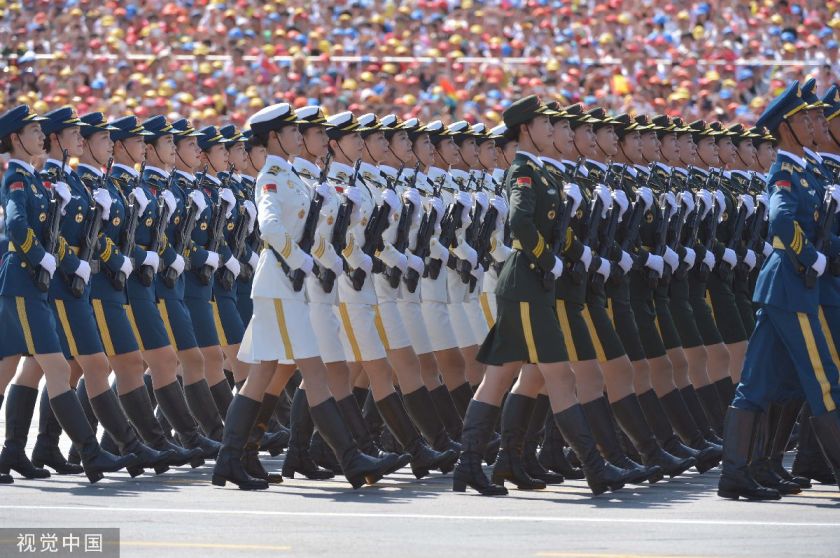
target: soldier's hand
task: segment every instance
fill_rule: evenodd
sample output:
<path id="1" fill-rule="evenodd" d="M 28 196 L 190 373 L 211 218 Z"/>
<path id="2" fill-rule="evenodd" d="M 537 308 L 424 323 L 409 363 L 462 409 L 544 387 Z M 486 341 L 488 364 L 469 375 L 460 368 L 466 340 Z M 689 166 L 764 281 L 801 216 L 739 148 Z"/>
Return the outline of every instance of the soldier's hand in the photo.
<path id="1" fill-rule="evenodd" d="M 362 253 L 360 257 L 359 269 L 362 269 L 365 273 L 370 274 L 372 270 L 372 266 L 373 264 L 372 259 L 369 255 Z"/>
<path id="2" fill-rule="evenodd" d="M 691 192 L 687 191 L 680 191 L 677 196 L 679 203 L 685 205 L 686 209 L 686 215 L 690 214 L 694 210 L 695 206 L 695 202 Z"/>
<path id="3" fill-rule="evenodd" d="M 97 205 L 99 205 L 102 209 L 102 220 L 108 221 L 110 218 L 110 211 L 112 200 L 109 192 L 106 189 L 98 188 L 93 191 L 93 198 Z"/>
<path id="4" fill-rule="evenodd" d="M 564 192 L 567 197 L 571 199 L 572 203 L 571 214 L 574 215 L 578 209 L 582 201 L 582 194 L 578 185 L 573 183 L 566 183 L 564 186 Z"/>
<path id="5" fill-rule="evenodd" d="M 755 202 L 752 196 L 747 194 L 741 194 L 739 197 L 741 204 L 746 208 L 747 212 L 746 217 L 749 218 L 755 211 Z"/>
<path id="6" fill-rule="evenodd" d="M 332 195 L 333 189 L 328 183 L 323 182 L 318 184 L 315 188 L 315 192 L 323 198 L 328 199 Z"/>
<path id="7" fill-rule="evenodd" d="M 64 182 L 57 182 L 53 184 L 52 188 L 58 197 L 60 201 L 60 209 L 63 213 L 65 207 L 70 200 L 72 196 L 69 186 Z"/>
<path id="8" fill-rule="evenodd" d="M 701 215 L 701 218 L 705 218 L 706 216 L 712 208 L 712 195 L 709 191 L 704 189 L 700 189 L 696 194 L 697 200 L 703 207 Z"/>
<path id="9" fill-rule="evenodd" d="M 645 186 L 637 189 L 637 196 L 644 204 L 645 211 L 649 211 L 653 205 L 654 201 L 654 196 L 652 191 L 649 187 Z"/>
<path id="10" fill-rule="evenodd" d="M 672 271 L 678 267 L 679 263 L 679 258 L 676 252 L 671 249 L 671 248 L 666 246 L 665 252 L 662 258 Z"/>
<path id="11" fill-rule="evenodd" d="M 79 260 L 79 264 L 77 268 L 73 273 L 79 277 L 83 280 L 86 285 L 89 281 L 91 272 L 91 268 L 88 262 L 84 260 Z"/>
<path id="12" fill-rule="evenodd" d="M 555 255 L 555 260 L 554 265 L 551 272 L 555 279 L 559 279 L 563 272 L 564 266 L 562 259 L 556 256 Z"/>
<path id="13" fill-rule="evenodd" d="M 336 255 L 335 258 L 329 268 L 336 276 L 340 275 L 344 268 L 344 262 L 340 255 Z"/>
<path id="14" fill-rule="evenodd" d="M 766 192 L 763 192 L 756 196 L 756 200 L 758 204 L 763 205 L 766 207 L 764 208 L 769 208 L 769 197 Z M 765 214 L 765 219 L 766 221 L 767 217 Z"/>
<path id="15" fill-rule="evenodd" d="M 389 207 L 391 212 L 397 212 L 401 211 L 402 205 L 397 194 L 393 190 L 385 189 L 382 193 L 382 197 L 383 203 Z"/>
<path id="16" fill-rule="evenodd" d="M 722 256 L 722 260 L 734 268 L 737 264 L 738 260 L 735 251 L 729 248 L 725 248 Z"/>
<path id="17" fill-rule="evenodd" d="M 618 263 L 619 266 L 622 270 L 625 275 L 632 269 L 633 265 L 633 259 L 631 255 L 626 251 L 622 251 L 621 257 Z"/>
<path id="18" fill-rule="evenodd" d="M 584 265 L 584 269 L 588 272 L 592 262 L 592 251 L 588 246 L 584 245 L 580 260 Z"/>
<path id="19" fill-rule="evenodd" d="M 601 217 L 606 218 L 612 205 L 612 198 L 610 189 L 606 186 L 602 184 L 597 184 L 594 189 L 594 193 L 601 201 L 603 206 L 602 211 Z"/>
<path id="20" fill-rule="evenodd" d="M 214 251 L 208 251 L 206 260 L 205 264 L 213 268 L 214 271 L 219 268 L 220 258 L 218 253 Z"/>
<path id="21" fill-rule="evenodd" d="M 257 210 L 254 204 L 251 200 L 244 200 L 243 206 L 248 215 L 248 229 L 249 233 L 253 232 L 257 217 Z"/>
<path id="22" fill-rule="evenodd" d="M 490 205 L 496 209 L 497 213 L 497 226 L 505 221 L 506 218 L 509 211 L 509 208 L 506 201 L 503 196 L 495 196 L 490 198 Z"/>
<path id="23" fill-rule="evenodd" d="M 489 201 L 486 192 L 480 191 L 475 193 L 475 201 L 477 205 L 481 207 L 483 212 L 486 212 L 488 205 Z"/>
<path id="24" fill-rule="evenodd" d="M 771 244 L 765 241 L 763 244 L 762 253 L 765 258 L 769 257 L 773 250 L 773 248 Z"/>
<path id="25" fill-rule="evenodd" d="M 703 260 L 703 264 L 705 264 L 709 269 L 713 269 L 715 267 L 716 261 L 714 254 L 709 250 L 707 250 L 704 256 Z"/>
<path id="26" fill-rule="evenodd" d="M 347 200 L 354 204 L 354 209 L 358 209 L 362 203 L 364 199 L 364 194 L 359 186 L 354 186 L 348 188 L 344 190 L 344 194 Z"/>
<path id="27" fill-rule="evenodd" d="M 234 278 L 238 277 L 241 271 L 241 267 L 239 261 L 235 257 L 231 256 L 224 264 L 225 269 L 226 268 L 233 274 Z"/>
<path id="28" fill-rule="evenodd" d="M 150 266 L 156 274 L 159 269 L 160 259 L 157 253 L 153 251 L 146 251 L 146 255 L 141 265 L 142 266 Z"/>
<path id="29" fill-rule="evenodd" d="M 754 251 L 749 248 L 746 253 L 744 258 L 744 262 L 748 267 L 751 272 L 755 268 L 757 261 L 756 255 Z"/>
<path id="30" fill-rule="evenodd" d="M 684 257 L 683 255 L 683 260 L 686 264 L 689 270 L 693 268 L 695 264 L 696 258 L 696 254 L 695 250 L 686 247 Z"/>
<path id="31" fill-rule="evenodd" d="M 403 193 L 403 201 L 406 203 L 410 203 L 415 207 L 414 215 L 418 215 L 420 211 L 422 200 L 418 190 L 415 188 L 410 188 Z"/>
<path id="32" fill-rule="evenodd" d="M 835 213 L 840 212 L 840 185 L 835 184 L 828 187 L 828 193 L 831 197 L 831 198 L 835 203 Z"/>
<path id="33" fill-rule="evenodd" d="M 654 254 L 649 254 L 644 266 L 656 272 L 660 278 L 662 277 L 664 269 L 664 261 L 662 257 Z"/>
<path id="34" fill-rule="evenodd" d="M 52 277 L 56 269 L 56 260 L 54 256 L 49 252 L 45 252 L 44 255 L 38 265 L 44 269 L 48 272 L 50 277 Z"/>
<path id="35" fill-rule="evenodd" d="M 124 257 L 122 263 L 120 267 L 120 271 L 127 277 L 133 272 L 134 267 L 129 257 Z"/>
<path id="36" fill-rule="evenodd" d="M 449 250 L 445 247 L 436 239 L 432 239 L 430 242 L 430 257 L 445 262 L 447 261 L 449 254 Z"/>
<path id="37" fill-rule="evenodd" d="M 142 215 L 150 202 L 143 189 L 139 187 L 135 187 L 132 191 L 132 194 L 134 198 L 134 203 L 138 204 L 138 215 Z"/>
<path id="38" fill-rule="evenodd" d="M 225 202 L 226 206 L 225 217 L 226 219 L 231 217 L 234 208 L 236 204 L 236 200 L 234 195 L 232 191 L 228 188 L 221 188 L 218 192 L 219 198 Z"/>
<path id="39" fill-rule="evenodd" d="M 811 266 L 817 273 L 818 277 L 823 275 L 827 264 L 827 260 L 825 255 L 817 251 L 817 259 Z"/>
<path id="40" fill-rule="evenodd" d="M 411 252 L 406 252 L 407 264 L 408 268 L 412 269 L 420 275 L 422 276 L 425 270 L 425 265 L 422 258 L 410 253 Z"/>
<path id="41" fill-rule="evenodd" d="M 176 276 L 180 276 L 183 272 L 185 268 L 185 260 L 180 254 L 176 254 L 175 260 L 168 266 L 176 271 Z"/>
<path id="42" fill-rule="evenodd" d="M 308 254 L 304 253 L 302 263 L 298 269 L 302 271 L 307 277 L 312 271 L 314 265 L 314 261 L 312 257 Z"/>
<path id="43" fill-rule="evenodd" d="M 600 258 L 600 263 L 598 269 L 595 271 L 602 276 L 605 281 L 609 279 L 611 271 L 611 264 L 607 258 Z"/>

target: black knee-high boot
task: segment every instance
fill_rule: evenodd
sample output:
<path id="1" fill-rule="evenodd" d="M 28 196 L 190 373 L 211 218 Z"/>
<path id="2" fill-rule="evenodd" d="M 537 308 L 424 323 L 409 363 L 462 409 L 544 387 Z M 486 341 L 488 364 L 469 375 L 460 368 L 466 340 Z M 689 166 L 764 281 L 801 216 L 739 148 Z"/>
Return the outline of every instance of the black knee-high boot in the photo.
<path id="1" fill-rule="evenodd" d="M 290 439 L 282 470 L 282 476 L 293 479 L 297 472 L 311 480 L 324 480 L 334 477 L 333 471 L 320 468 L 312 459 L 309 452 L 310 443 L 314 427 L 304 389 L 296 389 L 292 398 L 290 425 Z"/>
<path id="2" fill-rule="evenodd" d="M 32 454 L 32 464 L 38 468 L 49 467 L 59 474 L 79 474 L 83 472 L 83 468 L 79 465 L 71 463 L 65 458 L 59 448 L 59 441 L 62 431 L 61 427 L 50 406 L 46 385 L 41 391 L 39 409 L 39 432 Z"/>
<path id="3" fill-rule="evenodd" d="M 801 488 L 797 483 L 784 479 L 776 474 L 770 465 L 770 455 L 775 434 L 775 428 L 778 423 L 781 405 L 771 404 L 765 413 L 760 413 L 756 421 L 753 447 L 749 467 L 749 471 L 753 479 L 763 486 L 776 489 L 783 495 L 795 494 L 801 492 Z"/>
<path id="4" fill-rule="evenodd" d="M 783 459 L 800 410 L 803 404 L 803 400 L 799 399 L 795 399 L 781 404 L 781 408 L 778 421 L 773 439 L 770 458 L 770 463 L 775 473 L 784 479 L 789 481 L 794 482 L 803 488 L 811 488 L 811 483 L 808 478 L 794 475 L 787 471 L 783 464 Z"/>
<path id="5" fill-rule="evenodd" d="M 206 380 L 202 379 L 197 382 L 183 386 L 183 392 L 191 414 L 195 417 L 205 436 L 217 442 L 221 441 L 224 429 L 220 411 L 217 407 L 214 397 Z"/>
<path id="6" fill-rule="evenodd" d="M 46 469 L 35 467 L 24 452 L 35 406 L 38 396 L 38 390 L 27 386 L 12 384 L 9 388 L 6 404 L 6 439 L 0 457 L 0 474 L 8 475 L 11 469 L 28 479 L 40 479 L 47 478 L 51 475 Z"/>
<path id="7" fill-rule="evenodd" d="M 281 474 L 277 473 L 270 473 L 266 471 L 259 459 L 259 451 L 261 448 L 261 443 L 270 419 L 273 415 L 277 400 L 277 396 L 269 394 L 264 394 L 257 416 L 247 440 L 242 457 L 243 464 L 248 474 L 256 478 L 262 479 L 271 484 L 275 484 L 282 483 L 283 479 Z"/>
<path id="8" fill-rule="evenodd" d="M 453 459 L 450 470 L 453 468 L 461 449 L 460 445 L 449 437 L 445 425 L 436 412 L 436 407 L 427 388 L 423 386 L 413 392 L 403 395 L 403 403 L 407 413 L 429 444 L 437 451 L 454 450 L 457 458 Z"/>
<path id="9" fill-rule="evenodd" d="M 731 377 L 728 376 L 713 383 L 718 393 L 719 399 L 725 411 L 730 406 L 734 398 L 736 387 Z"/>
<path id="10" fill-rule="evenodd" d="M 146 386 L 147 392 L 153 408 L 155 417 L 163 432 L 165 437 L 171 442 L 175 442 L 175 441 L 172 431 L 173 429 L 167 418 L 158 404 L 157 401 L 153 384 L 153 380 L 150 374 L 144 374 L 144 382 Z M 175 376 L 178 382 L 183 388 L 183 380 L 181 376 Z"/>
<path id="11" fill-rule="evenodd" d="M 488 442 L 493 431 L 500 408 L 473 399 L 469 404 L 464 421 L 461 441 L 462 445 L 462 453 L 453 475 L 453 490 L 457 492 L 464 492 L 468 486 L 476 490 L 481 494 L 491 496 L 506 495 L 508 492 L 506 488 L 490 482 L 487 478 L 482 468 L 482 463 Z"/>
<path id="12" fill-rule="evenodd" d="M 221 418 L 226 417 L 228 409 L 233 399 L 232 386 L 226 379 L 209 387 L 212 397 Z"/>
<path id="13" fill-rule="evenodd" d="M 168 450 L 158 451 L 142 443 L 138 438 L 125 415 L 116 394 L 110 388 L 90 400 L 91 405 L 103 427 L 115 442 L 121 455 L 133 454 L 138 457 L 138 464 L 126 467 L 132 478 L 144 473 L 144 467 L 152 467 L 158 475 L 170 469 L 168 463 L 175 453 Z"/>
<path id="14" fill-rule="evenodd" d="M 74 391 L 70 390 L 50 399 L 50 403 L 57 418 L 61 424 L 63 429 L 78 448 L 85 473 L 91 483 L 97 482 L 103 478 L 103 473 L 114 472 L 126 467 L 131 467 L 139 464 L 139 459 L 134 453 L 119 457 L 101 449 Z"/>
<path id="15" fill-rule="evenodd" d="M 696 395 L 700 402 L 712 427 L 719 438 L 723 428 L 723 422 L 725 415 L 726 405 L 722 403 L 717 388 L 712 384 L 695 388 Z"/>
<path id="16" fill-rule="evenodd" d="M 182 445 L 186 448 L 198 448 L 202 450 L 202 456 L 206 459 L 215 459 L 221 447 L 220 443 L 204 436 L 199 431 L 198 425 L 189 410 L 184 392 L 179 382 L 175 381 L 167 385 L 155 390 L 158 404 L 168 421 L 174 428 Z M 218 414 L 211 397 L 210 402 L 213 406 L 212 412 Z"/>
<path id="17" fill-rule="evenodd" d="M 806 402 L 802 407 L 799 417 L 800 431 L 798 446 L 792 469 L 793 474 L 817 481 L 822 484 L 833 484 L 835 479 L 831 470 L 820 449 L 810 418 L 812 414 L 810 405 Z"/>
<path id="18" fill-rule="evenodd" d="M 504 486 L 505 479 L 511 482 L 521 489 L 529 490 L 546 488 L 546 483 L 540 479 L 532 478 L 525 469 L 522 454 L 526 432 L 531 420 L 537 399 L 514 393 L 510 393 L 506 399 L 502 409 L 501 430 L 502 444 L 493 469 L 492 483 Z"/>
<path id="19" fill-rule="evenodd" d="M 532 478 L 541 480 L 547 484 L 561 484 L 565 478 L 560 474 L 549 471 L 541 464 L 537 456 L 537 449 L 545 428 L 545 421 L 550 409 L 550 403 L 547 395 L 538 395 L 534 409 L 525 434 L 522 455 L 523 464 L 526 472 Z"/>
<path id="20" fill-rule="evenodd" d="M 337 401 L 337 404 L 344 420 L 359 448 L 365 453 L 373 457 L 394 459 L 395 461 L 393 469 L 386 472 L 386 475 L 394 472 L 409 464 L 411 457 L 409 454 L 396 454 L 383 451 L 376 446 L 367 429 L 362 413 L 355 396 L 349 396 Z"/>
<path id="21" fill-rule="evenodd" d="M 215 463 L 212 479 L 213 484 L 219 486 L 225 486 L 226 482 L 231 482 L 244 490 L 256 490 L 267 489 L 269 485 L 266 480 L 253 477 L 249 475 L 242 461 L 243 450 L 261 407 L 262 403 L 238 394 L 234 398 L 229 408 L 224 431 L 222 445 Z"/>
<path id="22" fill-rule="evenodd" d="M 719 445 L 723 442 L 717 435 L 712 423 L 708 417 L 706 411 L 692 385 L 679 390 L 684 402 L 696 424 L 707 441 Z M 721 418 L 721 428 L 722 426 L 722 415 Z"/>
<path id="23" fill-rule="evenodd" d="M 0 474 L 0 484 L 13 484 L 13 478 L 8 474 L 2 473 L 4 474 Z M 0 392 L 0 409 L 2 409 L 2 405 L 4 400 L 4 395 Z"/>
<path id="24" fill-rule="evenodd" d="M 826 461 L 829 465 L 833 473 L 836 485 L 840 486 L 840 414 L 835 410 L 820 415 L 811 417 L 812 426 Z"/>
<path id="25" fill-rule="evenodd" d="M 539 461 L 542 466 L 561 475 L 566 479 L 573 480 L 580 480 L 585 478 L 583 471 L 577 467 L 573 467 L 566 457 L 565 450 L 566 443 L 556 424 L 554 417 L 549 406 L 545 422 L 543 442 L 539 455 Z"/>
<path id="26" fill-rule="evenodd" d="M 777 490 L 765 487 L 755 481 L 750 474 L 749 469 L 750 456 L 753 448 L 756 423 L 758 413 L 729 406 L 726 416 L 724 426 L 724 451 L 722 469 L 718 487 L 718 495 L 725 498 L 733 499 L 744 498 L 754 500 L 777 500 L 782 497 Z"/>
<path id="27" fill-rule="evenodd" d="M 664 410 L 674 430 L 687 445 L 700 452 L 696 457 L 697 461 L 696 469 L 702 473 L 718 465 L 722 456 L 722 447 L 707 441 L 698 427 L 685 403 L 679 390 L 675 389 L 659 399 Z"/>
<path id="28" fill-rule="evenodd" d="M 98 425 L 98 420 L 95 415 L 91 406 L 84 377 L 80 377 L 76 389 L 77 396 L 84 411 L 92 430 L 96 432 Z M 81 465 L 81 458 L 75 446 L 73 444 L 68 453 L 68 462 L 77 465 Z"/>
<path id="29" fill-rule="evenodd" d="M 448 434 L 451 439 L 456 442 L 460 440 L 463 424 L 461 416 L 456 408 L 450 393 L 443 384 L 428 392 L 434 404 L 434 407 Z"/>
<path id="30" fill-rule="evenodd" d="M 204 464 L 204 453 L 201 448 L 185 448 L 174 443 L 166 437 L 164 431 L 155 416 L 154 409 L 146 388 L 142 386 L 118 397 L 129 420 L 145 443 L 157 450 L 163 452 L 168 452 L 172 455 L 165 463 L 171 466 L 180 466 L 189 464 L 194 468 Z"/>
<path id="31" fill-rule="evenodd" d="M 451 391 L 450 394 L 452 400 L 455 407 L 462 419 L 465 417 L 469 405 L 474 393 L 472 388 L 467 381 Z"/>

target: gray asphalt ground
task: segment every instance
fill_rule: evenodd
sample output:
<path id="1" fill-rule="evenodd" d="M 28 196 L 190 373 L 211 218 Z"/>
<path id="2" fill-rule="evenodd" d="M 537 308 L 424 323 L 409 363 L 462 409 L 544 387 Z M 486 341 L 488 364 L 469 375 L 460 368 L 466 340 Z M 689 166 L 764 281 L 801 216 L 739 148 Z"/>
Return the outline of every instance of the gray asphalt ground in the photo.
<path id="1" fill-rule="evenodd" d="M 628 487 L 616 493 L 592 497 L 583 481 L 573 481 L 538 492 L 512 491 L 507 498 L 490 498 L 451 492 L 451 476 L 435 475 L 417 482 L 407 468 L 377 485 L 353 491 L 343 479 L 320 482 L 292 478 L 263 492 L 241 492 L 234 487 L 218 488 L 210 484 L 212 464 L 196 469 L 178 468 L 156 478 L 151 471 L 133 480 L 125 472 L 110 475 L 94 486 L 83 476 L 56 476 L 39 482 L 16 477 L 14 485 L 0 485 L 0 526 L 22 528 L 121 528 L 121 557 L 354 556 L 530 556 L 563 558 L 840 557 L 840 495 L 836 487 L 818 485 L 798 496 L 771 503 L 731 502 L 715 496 L 718 473 L 694 474 L 651 486 Z M 263 460 L 272 471 L 281 469 L 281 456 Z M 29 446 L 37 435 L 33 427 Z"/>

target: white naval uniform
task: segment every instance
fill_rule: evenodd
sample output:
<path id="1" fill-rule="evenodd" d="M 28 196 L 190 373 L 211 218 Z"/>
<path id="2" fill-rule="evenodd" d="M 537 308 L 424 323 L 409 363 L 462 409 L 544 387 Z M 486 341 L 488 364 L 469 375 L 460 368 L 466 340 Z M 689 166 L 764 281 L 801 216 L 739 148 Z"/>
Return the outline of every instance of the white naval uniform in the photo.
<path id="1" fill-rule="evenodd" d="M 349 273 L 343 273 L 338 276 L 336 283 L 339 303 L 335 310 L 341 324 L 341 340 L 348 363 L 385 359 L 387 339 L 377 306 L 377 297 L 371 276 L 367 276 L 360 291 L 355 291 Z M 375 195 L 361 178 L 356 180 L 356 185 L 362 194 L 362 203 L 353 208 L 347 233 L 345 248 L 342 253 L 350 269 L 350 274 L 359 264 L 363 255 L 362 249 L 365 239 L 364 231 L 376 204 Z M 328 180 L 339 192 L 349 188 L 354 169 L 342 163 L 333 162 L 329 169 Z"/>
<path id="2" fill-rule="evenodd" d="M 480 301 L 483 317 L 490 328 L 495 324 L 497 313 L 497 306 L 495 292 L 498 281 L 498 275 L 495 266 L 491 264 L 489 269 L 485 271 L 481 288 Z M 513 250 L 504 244 L 504 223 L 495 228 L 490 240 L 490 256 L 495 263 L 504 263 Z M 494 192 L 497 184 L 502 187 L 502 196 L 506 198 L 503 181 L 505 170 L 496 168 L 492 175 L 486 174 L 486 187 Z"/>
<path id="3" fill-rule="evenodd" d="M 264 361 L 277 361 L 289 363 L 295 360 L 319 356 L 320 350 L 311 324 L 305 289 L 295 292 L 290 281 L 272 250 L 266 248 L 261 251 L 252 286 L 253 316 L 247 327 L 238 355 L 239 360 L 249 363 Z M 255 183 L 255 194 L 261 238 L 283 258 L 290 269 L 300 268 L 307 256 L 298 246 L 311 200 L 310 189 L 295 175 L 288 161 L 270 154 Z"/>
<path id="4" fill-rule="evenodd" d="M 305 282 L 306 295 L 309 305 L 309 317 L 316 336 L 322 361 L 326 363 L 342 362 L 346 360 L 344 349 L 340 341 L 341 333 L 340 323 L 335 310 L 338 304 L 337 288 L 335 287 L 328 293 L 324 291 L 317 276 L 313 273 L 306 277 Z M 333 186 L 329 184 L 331 192 L 323 200 L 315 231 L 311 255 L 322 270 L 326 270 L 337 257 L 331 242 L 337 212 L 342 199 Z M 305 159 L 299 157 L 293 162 L 293 166 L 299 177 L 310 189 L 311 195 L 315 196 L 315 189 L 318 185 L 321 171 L 317 165 Z"/>
<path id="5" fill-rule="evenodd" d="M 469 284 L 462 281 L 459 273 L 455 270 L 449 268 L 444 264 L 443 268 L 447 274 L 447 285 L 449 296 L 449 308 L 452 325 L 460 348 L 469 347 L 481 343 L 486 335 L 486 330 L 481 338 L 477 340 L 478 334 L 470 317 L 473 312 L 470 308 L 470 301 Z M 466 188 L 471 176 L 468 172 L 456 169 L 451 169 L 450 174 L 452 178 L 451 184 L 456 188 L 455 194 L 459 191 L 470 193 Z M 456 235 L 458 246 L 452 253 L 457 253 L 464 245 L 468 245 L 466 238 L 467 226 L 463 226 L 461 235 Z M 462 220 L 474 209 L 471 207 L 465 207 L 462 214 Z M 480 311 L 476 298 L 476 309 Z"/>

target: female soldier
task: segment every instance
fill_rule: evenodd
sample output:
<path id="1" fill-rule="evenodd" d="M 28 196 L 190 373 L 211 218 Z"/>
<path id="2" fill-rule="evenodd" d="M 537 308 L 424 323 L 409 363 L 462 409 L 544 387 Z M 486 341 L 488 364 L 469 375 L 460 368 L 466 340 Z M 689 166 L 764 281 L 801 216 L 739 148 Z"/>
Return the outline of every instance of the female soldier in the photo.
<path id="1" fill-rule="evenodd" d="M 57 240 L 55 255 L 45 249 L 47 228 L 35 223 L 46 222 L 52 195 L 55 212 L 64 204 L 67 210 L 65 220 L 76 221 L 75 214 L 82 214 L 82 222 L 89 207 L 77 201 L 83 198 L 89 205 L 91 198 L 83 191 L 77 191 L 75 204 L 68 207 L 74 195 L 66 182 L 54 183 L 52 194 L 44 186 L 32 165 L 44 152 L 45 135 L 39 122 L 47 120 L 39 117 L 24 104 L 0 115 L 0 137 L 3 152 L 10 154 L 11 159 L 2 184 L 11 249 L 0 265 L 0 321 L 3 325 L 2 366 L 14 369 L 23 353 L 29 355 L 38 365 L 31 370 L 22 372 L 10 389 L 6 410 L 7 437 L 0 458 L 0 475 L 8 475 L 11 468 L 29 477 L 44 478 L 50 474 L 33 466 L 23 453 L 34 407 L 40 375 L 45 374 L 52 409 L 59 422 L 79 451 L 86 475 L 92 483 L 101 479 L 105 473 L 136 465 L 139 459 L 133 454 L 117 457 L 101 449 L 87 420 L 77 397 L 69 384 L 70 369 L 64 357 L 54 313 L 48 305 L 47 290 L 52 282 L 64 282 L 66 278 L 79 277 L 84 283 L 90 267 L 83 264 L 62 234 Z M 55 138 L 73 147 L 73 126 L 78 134 L 78 118 L 69 110 L 53 117 L 71 132 L 57 134 Z M 53 275 L 59 266 L 63 273 L 49 282 L 42 279 Z M 102 255 L 101 245 L 94 250 Z M 96 344 L 95 339 L 84 343 Z"/>
<path id="2" fill-rule="evenodd" d="M 489 483 L 481 468 L 481 459 L 497 416 L 502 398 L 524 362 L 536 364 L 543 375 L 557 424 L 566 439 L 580 457 L 591 489 L 596 494 L 621 488 L 628 478 L 626 472 L 606 463 L 598 453 L 585 417 L 575 395 L 574 376 L 569 365 L 563 336 L 554 307 L 554 282 L 562 274 L 563 262 L 553 251 L 554 215 L 560 208 L 560 192 L 546 181 L 542 162 L 536 156 L 552 142 L 553 131 L 548 117 L 553 114 L 535 95 L 513 102 L 504 114 L 505 125 L 512 130 L 518 130 L 519 151 L 510 170 L 506 185 L 510 192 L 510 220 L 515 252 L 504 265 L 497 289 L 498 319 L 479 351 L 478 359 L 489 365 L 467 413 L 462 437 L 463 451 L 453 482 L 453 490 L 464 491 L 468 484 L 483 494 L 494 495 L 506 494 L 504 487 Z M 581 245 L 567 242 L 562 249 L 581 251 Z"/>

